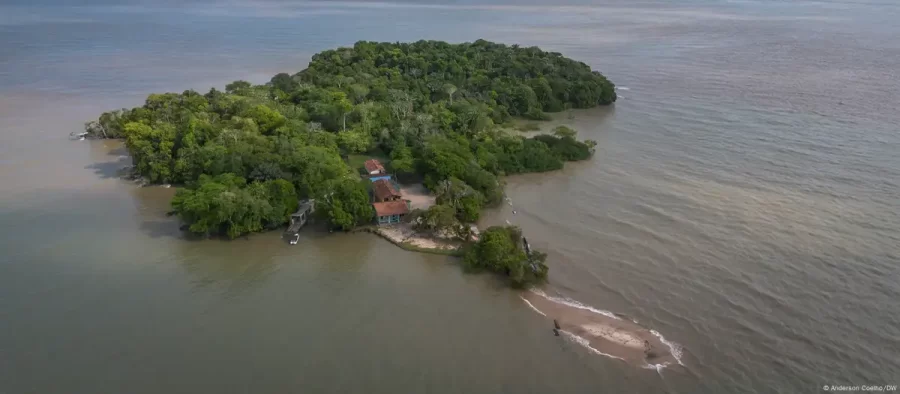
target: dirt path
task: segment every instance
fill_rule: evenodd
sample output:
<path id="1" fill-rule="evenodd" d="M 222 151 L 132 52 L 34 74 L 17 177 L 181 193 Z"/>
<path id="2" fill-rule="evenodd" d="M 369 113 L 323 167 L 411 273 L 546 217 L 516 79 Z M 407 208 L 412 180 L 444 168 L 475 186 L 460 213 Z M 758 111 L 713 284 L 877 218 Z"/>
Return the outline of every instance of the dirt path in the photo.
<path id="1" fill-rule="evenodd" d="M 401 195 L 404 200 L 409 200 L 410 204 L 410 209 L 419 209 L 426 210 L 430 207 L 435 204 L 435 196 L 431 195 L 429 191 L 421 184 L 413 184 L 409 185 L 402 185 L 400 191 Z"/>

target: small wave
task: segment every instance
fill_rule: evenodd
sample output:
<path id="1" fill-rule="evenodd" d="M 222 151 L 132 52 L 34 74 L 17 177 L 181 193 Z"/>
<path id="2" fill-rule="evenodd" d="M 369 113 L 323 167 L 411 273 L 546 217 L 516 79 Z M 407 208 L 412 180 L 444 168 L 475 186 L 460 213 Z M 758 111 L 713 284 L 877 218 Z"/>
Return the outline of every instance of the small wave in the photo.
<path id="1" fill-rule="evenodd" d="M 648 369 L 653 369 L 657 371 L 660 375 L 662 374 L 662 370 L 667 367 L 670 363 L 664 363 L 660 364 L 647 364 L 643 366 L 643 368 Z"/>
<path id="2" fill-rule="evenodd" d="M 620 87 L 616 87 L 615 90 L 621 90 L 626 91 L 631 90 L 629 89 L 631 88 L 622 86 Z"/>
<path id="3" fill-rule="evenodd" d="M 546 316 L 547 315 L 538 309 L 526 299 L 522 297 L 520 297 L 528 306 L 538 313 L 544 316 Z"/>
<path id="4" fill-rule="evenodd" d="M 617 95 L 617 99 L 624 99 L 625 97 L 621 95 Z"/>
<path id="5" fill-rule="evenodd" d="M 507 218 L 506 223 L 507 225 L 511 225 L 511 223 Z"/>
<path id="6" fill-rule="evenodd" d="M 681 359 L 683 352 L 682 347 L 675 343 L 669 341 L 664 338 L 658 331 L 652 329 L 649 331 L 661 341 L 664 344 L 670 348 L 670 352 L 675 359 L 679 365 L 684 365 Z"/>
<path id="7" fill-rule="evenodd" d="M 612 312 L 598 309 L 592 307 L 581 303 L 575 300 L 568 298 L 563 298 L 553 297 L 548 295 L 542 291 L 537 289 L 531 289 L 530 291 L 535 294 L 542 297 L 554 302 L 589 311 L 618 320 L 622 320 L 617 315 Z"/>
<path id="8" fill-rule="evenodd" d="M 593 353 L 604 356 L 625 361 L 624 359 L 610 354 L 604 353 L 592 347 L 587 339 L 583 338 L 571 333 L 564 330 L 559 330 L 565 337 L 586 348 Z"/>

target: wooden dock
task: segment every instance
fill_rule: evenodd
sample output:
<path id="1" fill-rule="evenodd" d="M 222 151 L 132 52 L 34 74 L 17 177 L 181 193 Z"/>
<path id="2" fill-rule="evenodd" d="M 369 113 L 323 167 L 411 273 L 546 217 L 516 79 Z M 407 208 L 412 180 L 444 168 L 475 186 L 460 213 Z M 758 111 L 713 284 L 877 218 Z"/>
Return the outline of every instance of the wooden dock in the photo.
<path id="1" fill-rule="evenodd" d="M 297 211 L 291 215 L 290 224 L 286 232 L 292 234 L 298 233 L 302 227 L 306 225 L 309 221 L 311 216 L 314 211 L 315 201 L 313 200 L 301 200 Z"/>

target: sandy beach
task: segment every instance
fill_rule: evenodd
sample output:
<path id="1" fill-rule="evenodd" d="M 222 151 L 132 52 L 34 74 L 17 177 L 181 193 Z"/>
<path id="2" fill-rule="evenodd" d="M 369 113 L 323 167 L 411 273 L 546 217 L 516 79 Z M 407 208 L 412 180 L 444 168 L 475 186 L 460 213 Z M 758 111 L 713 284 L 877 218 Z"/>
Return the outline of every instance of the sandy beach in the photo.
<path id="1" fill-rule="evenodd" d="M 435 237 L 420 233 L 413 229 L 411 224 L 404 223 L 394 225 L 378 227 L 373 231 L 391 242 L 407 249 L 423 251 L 431 250 L 445 252 L 457 252 L 463 243 L 453 240 Z"/>
<path id="2" fill-rule="evenodd" d="M 596 310 L 567 301 L 548 297 L 537 292 L 529 292 L 522 293 L 522 298 L 541 314 L 548 318 L 548 327 L 553 327 L 553 319 L 557 322 L 561 330 L 584 340 L 579 342 L 596 352 L 619 359 L 636 366 L 645 367 L 649 365 L 663 365 L 668 366 L 681 364 L 669 343 L 664 342 L 663 338 L 647 328 L 640 325 L 625 317 L 619 317 L 608 312 Z"/>

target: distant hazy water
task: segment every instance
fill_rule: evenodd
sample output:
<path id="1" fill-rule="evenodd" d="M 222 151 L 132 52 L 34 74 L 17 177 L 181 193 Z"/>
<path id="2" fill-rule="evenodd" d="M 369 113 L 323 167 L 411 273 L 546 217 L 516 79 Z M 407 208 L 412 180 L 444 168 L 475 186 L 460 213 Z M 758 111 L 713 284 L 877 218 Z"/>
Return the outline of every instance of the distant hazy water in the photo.
<path id="1" fill-rule="evenodd" d="M 775 2 L 581 2 L 564 6 L 458 3 L 231 2 L 226 4 L 56 4 L 46 1 L 0 6 L 0 286 L 0 393 L 205 392 L 660 393 L 819 392 L 824 384 L 897 384 L 900 379 L 900 134 L 900 26 L 900 9 L 894 3 L 867 1 Z M 151 92 L 210 88 L 241 78 L 261 83 L 276 72 L 298 72 L 312 53 L 359 40 L 409 41 L 422 38 L 462 41 L 484 38 L 560 51 L 600 69 L 622 88 L 616 107 L 581 112 L 562 119 L 599 143 L 596 158 L 555 173 L 509 177 L 508 193 L 515 206 L 488 213 L 484 225 L 511 222 L 521 225 L 533 246 L 548 251 L 552 281 L 544 291 L 631 316 L 685 347 L 685 370 L 638 370 L 553 337 L 545 320 L 490 277 L 463 275 L 451 259 L 404 252 L 370 235 L 309 235 L 293 248 L 271 233 L 233 242 L 181 240 L 175 222 L 164 216 L 172 189 L 136 188 L 115 178 L 115 169 L 129 162 L 115 142 L 71 142 L 63 137 L 103 110 L 137 105 Z"/>

